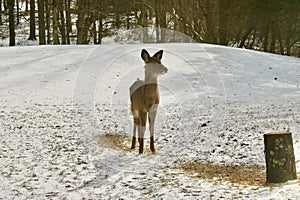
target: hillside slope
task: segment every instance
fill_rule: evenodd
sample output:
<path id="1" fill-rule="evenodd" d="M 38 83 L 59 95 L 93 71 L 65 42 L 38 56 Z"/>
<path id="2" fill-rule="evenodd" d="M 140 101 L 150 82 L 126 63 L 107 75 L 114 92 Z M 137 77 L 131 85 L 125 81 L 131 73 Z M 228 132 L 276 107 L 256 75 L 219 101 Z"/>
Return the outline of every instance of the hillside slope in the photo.
<path id="1" fill-rule="evenodd" d="M 238 49 L 202 44 L 167 44 L 104 45 L 100 46 L 44 46 L 13 48 L 0 48 L 0 136 L 1 140 L 0 151 L 1 187 L 0 198 L 10 199 L 17 198 L 25 199 L 30 198 L 79 199 L 83 198 L 102 199 L 116 198 L 131 199 L 148 199 L 152 198 L 172 199 L 231 198 L 248 199 L 295 199 L 300 198 L 300 185 L 298 180 L 270 187 L 263 184 L 263 178 L 246 173 L 250 181 L 227 179 L 240 175 L 229 168 L 236 165 L 248 168 L 263 176 L 264 172 L 264 157 L 263 134 L 272 131 L 292 131 L 298 176 L 300 169 L 300 59 Z M 143 47 L 153 53 L 160 49 L 164 49 L 163 62 L 170 71 L 159 78 L 161 101 L 157 118 L 155 139 L 157 150 L 155 155 L 149 154 L 147 142 L 145 154 L 141 155 L 129 150 L 132 127 L 132 117 L 129 111 L 129 85 L 138 78 L 143 79 L 143 64 L 139 54 Z M 228 173 L 220 175 L 221 170 Z M 148 131 L 145 140 L 148 142 Z"/>

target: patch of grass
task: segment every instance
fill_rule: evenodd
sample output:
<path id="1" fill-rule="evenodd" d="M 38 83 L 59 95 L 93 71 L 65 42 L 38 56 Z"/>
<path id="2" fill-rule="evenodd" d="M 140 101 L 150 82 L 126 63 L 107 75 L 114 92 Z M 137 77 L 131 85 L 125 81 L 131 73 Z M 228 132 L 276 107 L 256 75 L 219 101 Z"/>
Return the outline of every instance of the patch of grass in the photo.
<path id="1" fill-rule="evenodd" d="M 197 161 L 182 165 L 181 168 L 186 172 L 194 175 L 194 177 L 204 179 L 222 181 L 227 181 L 234 184 L 238 184 L 248 186 L 264 186 L 266 182 L 266 175 L 264 167 L 255 165 L 256 166 L 239 165 L 233 166 L 223 165 L 219 165 L 211 163 L 204 163 Z"/>

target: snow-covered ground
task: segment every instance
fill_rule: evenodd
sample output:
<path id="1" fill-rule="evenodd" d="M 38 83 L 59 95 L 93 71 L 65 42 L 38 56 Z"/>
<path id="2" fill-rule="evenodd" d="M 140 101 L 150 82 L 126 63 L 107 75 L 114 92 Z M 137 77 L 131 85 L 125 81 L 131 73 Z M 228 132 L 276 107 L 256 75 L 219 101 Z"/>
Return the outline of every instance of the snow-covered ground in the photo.
<path id="1" fill-rule="evenodd" d="M 143 44 L 87 46 L 45 46 L 0 48 L 0 199 L 162 199 L 300 199 L 300 184 L 298 180 L 276 185 L 265 185 L 263 177 L 265 170 L 263 134 L 274 131 L 292 131 L 298 178 L 300 173 L 300 59 L 239 49 L 202 44 L 173 43 L 175 44 Z M 143 47 L 152 53 L 164 48 L 163 62 L 170 71 L 159 78 L 161 99 L 155 130 L 156 155 L 149 153 L 149 132 L 146 133 L 146 152 L 142 155 L 129 150 L 132 131 L 132 117 L 129 111 L 129 92 L 128 88 L 137 77 L 143 79 L 143 64 L 139 53 Z M 229 177 L 239 177 L 239 170 L 226 173 L 229 168 L 237 165 L 250 170 L 262 176 L 252 177 L 254 173 L 248 173 L 250 181 L 241 176 L 238 181 Z M 219 174 L 225 170 L 224 176 Z"/>

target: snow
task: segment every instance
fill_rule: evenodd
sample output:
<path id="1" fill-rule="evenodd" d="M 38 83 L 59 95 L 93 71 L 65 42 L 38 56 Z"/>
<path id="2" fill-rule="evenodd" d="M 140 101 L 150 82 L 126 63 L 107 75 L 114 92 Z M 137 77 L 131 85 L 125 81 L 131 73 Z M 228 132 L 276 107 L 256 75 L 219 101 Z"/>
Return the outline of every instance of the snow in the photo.
<path id="1" fill-rule="evenodd" d="M 6 47 L 0 48 L 0 160 L 0 198 L 9 199 L 133 199 L 300 199 L 300 188 L 299 179 L 276 185 L 239 184 L 215 178 L 209 179 L 201 178 L 197 172 L 183 170 L 182 166 L 193 162 L 212 163 L 217 166 L 247 165 L 265 167 L 264 155 L 263 134 L 273 131 L 290 131 L 293 135 L 294 148 L 298 178 L 300 170 L 300 64 L 299 59 L 259 52 L 205 44 L 187 43 L 175 43 L 173 44 L 141 44 L 121 45 L 115 44 L 96 46 L 50 46 Z M 146 131 L 146 152 L 140 156 L 136 151 L 130 151 L 130 141 L 133 128 L 129 102 L 129 86 L 138 78 L 143 79 L 143 64 L 139 53 L 144 47 L 152 54 L 161 49 L 165 51 L 161 62 L 169 69 L 168 73 L 159 78 L 161 101 L 155 127 L 155 135 L 156 155 L 149 152 L 149 133 Z"/>

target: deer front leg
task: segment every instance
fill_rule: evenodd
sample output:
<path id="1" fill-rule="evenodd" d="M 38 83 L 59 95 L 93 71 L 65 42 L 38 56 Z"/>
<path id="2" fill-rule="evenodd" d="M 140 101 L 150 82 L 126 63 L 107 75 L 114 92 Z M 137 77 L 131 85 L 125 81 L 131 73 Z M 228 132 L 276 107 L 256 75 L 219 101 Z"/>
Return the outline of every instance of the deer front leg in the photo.
<path id="1" fill-rule="evenodd" d="M 149 110 L 148 118 L 149 122 L 150 139 L 150 149 L 152 153 L 155 153 L 154 140 L 154 127 L 155 121 L 158 105 L 156 104 L 154 105 L 152 105 Z"/>
<path id="2" fill-rule="evenodd" d="M 146 124 L 147 112 L 141 112 L 140 110 L 139 114 L 140 112 L 139 119 L 139 123 L 140 121 L 138 128 L 138 135 L 139 133 L 138 137 L 140 138 L 138 138 L 139 144 L 139 154 L 142 154 L 143 153 L 144 143 L 144 135 L 146 128 Z"/>
<path id="3" fill-rule="evenodd" d="M 144 135 L 146 128 L 146 127 L 139 126 L 138 128 L 139 138 L 138 137 L 139 145 L 139 154 L 142 154 L 143 153 L 144 143 Z"/>
<path id="4" fill-rule="evenodd" d="M 139 120 L 138 115 L 133 117 L 134 124 L 133 131 L 133 135 L 131 149 L 135 149 L 136 143 L 136 134 L 137 128 L 139 124 Z"/>
<path id="5" fill-rule="evenodd" d="M 137 127 L 136 123 L 134 123 L 133 134 L 132 142 L 131 149 L 135 149 L 136 143 L 136 131 Z"/>

